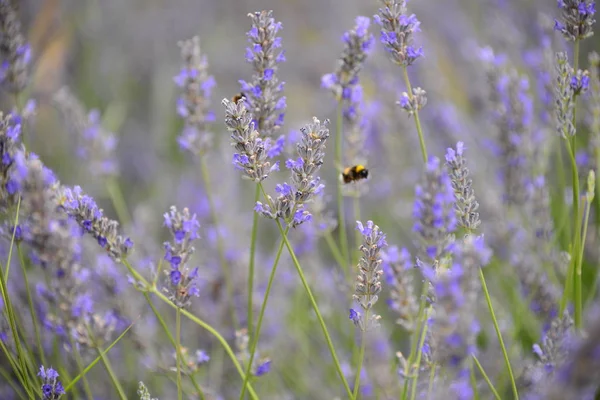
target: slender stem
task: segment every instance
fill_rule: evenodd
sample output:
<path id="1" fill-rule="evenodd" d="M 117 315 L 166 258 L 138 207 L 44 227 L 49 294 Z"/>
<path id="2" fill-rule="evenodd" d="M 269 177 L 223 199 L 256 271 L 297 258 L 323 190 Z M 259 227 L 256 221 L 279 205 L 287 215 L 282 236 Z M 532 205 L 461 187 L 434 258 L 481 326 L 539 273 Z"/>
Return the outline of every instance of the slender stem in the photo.
<path id="1" fill-rule="evenodd" d="M 181 339 L 181 317 L 180 310 L 181 309 L 177 308 L 176 313 L 176 349 L 177 375 L 177 384 L 178 400 L 182 400 L 182 392 L 181 371 L 181 351 L 180 353 L 181 345 L 180 341 Z"/>
<path id="2" fill-rule="evenodd" d="M 251 234 L 250 254 L 248 276 L 248 297 L 247 302 L 248 306 L 247 315 L 247 324 L 248 334 L 253 338 L 253 312 L 254 276 L 255 256 L 257 240 L 258 224 L 258 212 L 253 212 L 253 221 Z M 257 184 L 255 191 L 254 205 L 260 199 L 260 189 Z"/>
<path id="3" fill-rule="evenodd" d="M 251 370 L 256 350 L 257 344 L 259 340 L 264 315 L 266 309 L 267 303 L 274 279 L 279 261 L 281 256 L 284 245 L 284 241 L 282 239 L 277 251 L 271 271 L 261 307 L 254 336 L 251 345 L 250 354 L 246 368 L 245 377 L 239 399 L 243 400 L 244 398 L 248 381 L 251 375 Z M 285 235 L 290 230 L 288 226 L 285 231 Z"/>
<path id="4" fill-rule="evenodd" d="M 355 235 L 355 241 L 353 249 L 352 266 L 356 265 L 360 256 L 360 250 L 359 250 L 362 240 L 362 235 L 358 229 L 354 229 Z M 355 221 L 361 221 L 360 198 L 357 196 L 353 198 L 353 205 L 354 217 Z"/>
<path id="5" fill-rule="evenodd" d="M 423 133 L 420 121 L 418 110 L 415 109 L 413 115 L 419 139 L 422 156 L 424 162 L 427 163 L 428 159 L 426 147 Z M 414 98 L 413 97 L 412 89 L 410 81 L 408 74 L 407 66 L 403 66 L 403 72 L 404 78 L 407 89 L 407 93 L 410 99 Z"/>
<path id="6" fill-rule="evenodd" d="M 132 322 L 107 348 L 100 352 L 99 356 L 94 360 L 85 368 L 83 370 L 80 374 L 68 382 L 64 387 L 65 392 L 68 392 L 82 377 L 97 364 L 101 357 L 102 357 L 108 353 L 125 335 L 133 326 L 134 322 Z"/>
<path id="7" fill-rule="evenodd" d="M 361 333 L 361 343 L 359 357 L 356 370 L 356 374 L 354 384 L 353 399 L 356 400 L 358 399 L 359 393 L 361 375 L 362 367 L 364 359 L 366 344 L 365 332 L 363 330 Z M 368 321 L 368 314 L 369 310 L 365 310 L 365 320 L 363 321 Z"/>
<path id="8" fill-rule="evenodd" d="M 339 241 L 341 250 L 346 264 L 350 264 L 349 246 L 346 229 L 344 206 L 343 183 L 339 178 L 337 184 L 337 196 L 338 218 Z M 342 102 L 340 101 L 337 108 L 337 117 L 335 143 L 335 163 L 338 168 L 343 168 L 343 115 Z"/>
<path id="9" fill-rule="evenodd" d="M 3 378 L 4 376 L 4 381 L 8 383 L 13 390 L 15 394 L 19 396 L 19 397 L 24 400 L 28 400 L 24 393 L 22 393 L 20 388 L 19 387 L 14 381 L 13 377 L 9 375 L 9 374 L 5 369 L 0 367 L 0 374 Z"/>
<path id="10" fill-rule="evenodd" d="M 428 318 L 428 308 L 424 314 L 423 323 L 423 327 L 417 351 L 417 354 L 415 362 L 415 373 L 412 379 L 411 394 L 410 398 L 413 400 L 416 398 L 416 390 L 417 386 L 421 360 L 422 356 L 422 350 L 426 336 L 428 328 L 427 320 Z"/>
<path id="11" fill-rule="evenodd" d="M 573 293 L 573 300 L 578 298 L 579 294 L 578 291 L 577 278 L 575 271 L 579 261 L 578 261 L 581 243 L 581 238 L 580 219 L 581 221 L 579 202 L 579 193 L 580 189 L 578 171 L 573 147 L 568 137 L 565 141 L 571 163 L 573 186 L 573 207 L 574 223 L 573 240 L 571 249 L 571 262 L 567 276 L 576 281 L 567 281 L 565 290 L 561 301 L 560 314 L 564 312 L 566 305 L 571 294 L 570 287 L 575 286 Z M 575 323 L 578 328 L 582 327 L 581 311 L 575 303 Z"/>
<path id="12" fill-rule="evenodd" d="M 433 389 L 434 380 L 435 378 L 436 368 L 436 364 L 433 364 L 430 369 L 429 383 L 428 386 L 427 399 L 429 399 Z"/>
<path id="13" fill-rule="evenodd" d="M 336 354 L 334 346 L 318 306 L 306 279 L 295 253 L 279 220 L 276 220 L 277 225 L 280 232 L 299 276 L 313 308 L 323 332 L 330 352 L 334 362 L 338 374 L 349 397 L 353 395 L 342 371 L 341 366 Z"/>
<path id="14" fill-rule="evenodd" d="M 42 345 L 41 337 L 39 328 L 37 314 L 35 310 L 28 279 L 24 258 L 21 247 L 19 243 L 17 243 L 17 250 L 23 275 L 24 284 L 26 289 L 26 293 L 28 301 L 30 313 L 31 317 L 37 344 L 40 354 L 43 365 L 47 365 L 45 355 L 44 349 Z"/>
<path id="15" fill-rule="evenodd" d="M 10 244 L 8 257 L 6 267 L 5 280 L 8 281 L 9 277 L 9 273 L 11 264 L 12 256 L 12 251 L 15 239 L 16 232 L 16 228 L 18 224 L 19 218 L 20 205 L 21 201 L 21 197 L 19 194 L 15 215 L 15 219 L 13 225 L 13 231 L 11 237 L 11 242 Z"/>
<path id="16" fill-rule="evenodd" d="M 119 184 L 116 177 L 111 177 L 106 179 L 105 184 L 110 197 L 114 208 L 121 225 L 126 225 L 130 224 L 132 220 L 128 210 L 127 204 L 125 200 Z"/>
<path id="17" fill-rule="evenodd" d="M 493 384 L 483 368 L 479 361 L 475 355 L 472 355 L 473 359 L 479 370 L 484 379 L 488 385 L 495 398 L 498 400 L 502 400 L 499 394 L 495 388 Z"/>
<path id="18" fill-rule="evenodd" d="M 113 369 L 111 364 L 108 358 L 99 346 L 96 349 L 108 373 L 112 383 L 116 390 L 121 400 L 127 400 L 127 397 L 116 376 Z"/>
<path id="19" fill-rule="evenodd" d="M 219 332 L 210 325 L 183 308 L 180 313 L 193 322 L 207 331 L 217 339 L 230 358 L 242 380 L 244 379 L 245 375 L 233 351 L 227 342 Z M 154 286 L 149 286 L 145 278 L 132 267 L 128 260 L 124 259 L 122 262 L 127 268 L 131 275 L 139 282 L 147 288 L 150 292 L 154 294 L 170 307 L 174 309 L 179 308 Z M 248 390 L 252 398 L 256 399 L 258 398 L 250 383 L 248 383 Z"/>
<path id="20" fill-rule="evenodd" d="M 510 362 L 508 355 L 501 333 L 499 325 L 494 312 L 491 300 L 482 269 L 480 267 L 479 271 L 480 279 L 482 287 L 494 326 L 496 333 L 503 355 L 507 370 L 511 381 L 511 385 L 513 393 L 513 399 L 518 400 L 519 398 L 516 383 Z"/>
<path id="21" fill-rule="evenodd" d="M 4 304 L 4 308 L 14 341 L 17 353 L 19 368 L 15 370 L 20 373 L 23 380 L 27 384 L 27 367 L 17 328 L 14 312 L 8 291 L 7 282 L 0 270 L 0 290 Z M 10 252 L 9 254 L 9 259 L 7 262 L 7 270 L 10 263 Z M 10 248 L 12 252 L 12 243 Z"/>
<path id="22" fill-rule="evenodd" d="M 229 313 L 230 311 L 233 327 L 237 330 L 239 326 L 237 315 L 235 310 L 234 291 L 229 265 L 225 257 L 224 244 L 221 236 L 219 232 L 218 217 L 213 196 L 213 193 L 205 157 L 202 154 L 199 158 L 200 162 L 200 168 L 206 196 L 209 203 L 211 217 L 217 237 L 217 251 L 224 279 L 228 297 Z"/>
<path id="23" fill-rule="evenodd" d="M 583 226 L 583 233 L 582 237 L 581 242 L 582 243 L 578 259 L 578 262 L 576 270 L 576 289 L 575 291 L 577 295 L 576 300 L 576 305 L 575 310 L 579 312 L 579 320 L 582 321 L 583 299 L 582 290 L 582 271 L 583 255 L 587 233 L 592 201 L 587 201 L 585 206 Z"/>
<path id="24" fill-rule="evenodd" d="M 166 323 L 152 302 L 148 292 L 142 292 L 148 304 L 152 310 L 159 323 L 163 329 L 174 349 L 177 351 L 177 343 L 170 331 Z M 204 395 L 195 378 L 193 373 L 190 373 L 189 376 L 192 383 L 199 395 L 200 395 L 202 399 Z"/>
<path id="25" fill-rule="evenodd" d="M 324 233 L 324 237 L 327 244 L 330 249 L 332 255 L 346 276 L 348 273 L 349 266 L 344 260 L 343 256 L 333 238 L 331 232 L 328 231 Z"/>
<path id="26" fill-rule="evenodd" d="M 477 380 L 475 374 L 475 373 L 472 362 L 469 367 L 470 373 L 470 381 L 472 388 L 474 396 L 473 395 L 474 400 L 479 400 L 480 398 L 479 393 L 477 387 Z"/>
<path id="27" fill-rule="evenodd" d="M 69 338 L 75 359 L 78 370 L 80 375 L 82 376 L 84 391 L 88 399 L 89 400 L 93 400 L 94 398 L 86 376 L 83 373 L 83 365 L 80 353 L 76 347 L 72 335 L 69 335 Z"/>

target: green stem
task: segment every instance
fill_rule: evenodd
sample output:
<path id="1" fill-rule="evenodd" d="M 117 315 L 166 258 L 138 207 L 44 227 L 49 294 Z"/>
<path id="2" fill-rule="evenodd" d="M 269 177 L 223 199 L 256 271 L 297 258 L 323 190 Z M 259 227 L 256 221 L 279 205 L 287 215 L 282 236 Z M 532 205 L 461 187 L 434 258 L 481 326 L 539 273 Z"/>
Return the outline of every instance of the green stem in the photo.
<path id="1" fill-rule="evenodd" d="M 418 328 L 415 332 L 420 332 L 422 328 L 419 322 L 423 320 L 423 313 L 426 312 L 426 296 L 429 284 L 425 278 L 423 281 L 423 286 L 421 290 L 421 293 L 416 323 Z M 412 368 L 413 363 L 416 356 L 418 345 L 420 338 L 415 335 L 412 341 L 411 345 L 411 349 L 407 363 L 407 368 Z M 405 379 L 404 382 L 403 389 L 401 397 L 402 400 L 406 400 L 408 395 L 408 391 L 409 379 Z M 411 371 L 409 370 L 405 371 L 406 376 L 410 375 Z M 426 324 L 426 320 L 422 324 Z"/>
<path id="2" fill-rule="evenodd" d="M 423 133 L 420 121 L 418 110 L 415 109 L 413 115 L 419 139 L 422 156 L 424 163 L 427 163 L 428 159 L 426 147 Z M 407 93 L 410 99 L 414 98 L 413 97 L 412 88 L 408 74 L 407 66 L 403 66 L 403 72 L 404 78 L 407 89 Z"/>
<path id="3" fill-rule="evenodd" d="M 346 229 L 344 206 L 343 183 L 339 178 L 337 184 L 337 195 L 338 217 L 338 224 L 340 248 L 346 264 L 350 264 L 349 246 Z M 343 168 L 343 115 L 342 104 L 340 100 L 337 109 L 337 117 L 335 143 L 335 163 L 339 168 Z"/>
<path id="4" fill-rule="evenodd" d="M 224 244 L 221 236 L 219 232 L 218 217 L 213 196 L 213 193 L 205 157 L 201 155 L 199 158 L 200 162 L 200 168 L 206 196 L 209 203 L 211 217 L 217 237 L 217 251 L 225 283 L 228 299 L 229 310 L 233 326 L 236 331 L 240 327 L 235 309 L 234 290 L 229 265 L 225 257 Z"/>
<path id="5" fill-rule="evenodd" d="M 119 184 L 116 177 L 111 177 L 106 179 L 105 185 L 111 199 L 114 208 L 121 225 L 129 225 L 132 220 L 128 210 L 127 204 L 125 200 Z"/>
<path id="6" fill-rule="evenodd" d="M 258 212 L 253 212 L 253 221 L 251 234 L 250 254 L 248 276 L 248 297 L 247 301 L 248 305 L 247 318 L 247 327 L 249 336 L 253 338 L 253 308 L 254 278 L 255 256 L 257 239 L 258 225 Z M 257 185 L 255 189 L 254 205 L 260 199 L 260 189 Z"/>
<path id="7" fill-rule="evenodd" d="M 116 390 L 121 400 L 127 400 L 127 397 L 116 376 L 113 369 L 111 364 L 108 358 L 99 346 L 96 349 L 108 373 L 112 383 Z"/>
<path id="8" fill-rule="evenodd" d="M 250 354 L 246 368 L 245 377 L 239 399 L 243 400 L 244 398 L 248 382 L 251 375 L 251 370 L 256 350 L 257 344 L 259 340 L 263 320 L 268 300 L 278 265 L 284 245 L 284 241 L 282 240 L 278 248 L 271 271 L 261 307 L 254 336 L 251 345 Z M 287 235 L 290 227 L 286 227 L 285 234 Z"/>
<path id="9" fill-rule="evenodd" d="M 181 317 L 180 310 L 181 309 L 177 308 L 176 313 L 176 349 L 177 375 L 177 384 L 178 400 L 182 400 L 182 392 L 181 371 L 181 351 L 180 353 L 181 345 L 180 341 L 181 339 Z"/>
<path id="10" fill-rule="evenodd" d="M 188 311 L 182 308 L 181 314 L 199 326 L 207 331 L 217 339 L 230 358 L 242 380 L 244 379 L 245 375 L 233 351 L 227 342 L 217 330 Z M 132 267 L 128 260 L 124 259 L 122 262 L 127 268 L 131 275 L 139 282 L 147 288 L 150 292 L 154 294 L 170 307 L 177 310 L 179 308 L 154 286 L 150 287 L 145 278 Z M 253 399 L 257 399 L 257 395 L 249 382 L 248 387 L 248 391 Z"/>
<path id="11" fill-rule="evenodd" d="M 364 359 L 366 344 L 365 333 L 363 330 L 361 333 L 361 343 L 359 357 L 356 370 L 356 374 L 354 384 L 353 399 L 356 400 L 358 399 L 359 393 L 361 375 L 362 367 Z M 368 318 L 368 309 L 365 312 L 365 318 L 364 320 L 366 325 Z"/>
<path id="12" fill-rule="evenodd" d="M 510 378 L 513 395 L 514 400 L 518 400 L 519 398 L 516 383 L 510 362 L 508 355 L 501 333 L 499 325 L 497 321 L 489 293 L 486 283 L 484 274 L 482 269 L 480 267 L 479 272 L 482 288 L 494 326 L 496 333 L 503 355 L 507 370 Z"/>
<path id="13" fill-rule="evenodd" d="M 477 380 L 475 375 L 475 371 L 473 367 L 472 362 L 469 368 L 470 372 L 470 382 L 473 390 L 473 394 L 474 394 L 473 400 L 479 400 L 480 398 L 477 387 Z"/>
<path id="14" fill-rule="evenodd" d="M 324 237 L 327 244 L 330 249 L 332 255 L 336 261 L 336 262 L 341 268 L 345 275 L 349 274 L 348 273 L 348 264 L 344 260 L 343 256 L 333 238 L 332 233 L 328 231 L 324 233 Z"/>
<path id="15" fill-rule="evenodd" d="M 360 251 L 359 249 L 362 242 L 362 236 L 359 230 L 354 228 L 355 236 L 355 244 L 353 252 L 352 262 L 351 266 L 357 265 L 360 255 Z M 360 198 L 357 196 L 353 198 L 353 205 L 354 217 L 355 221 L 361 221 L 360 202 Z"/>
<path id="16" fill-rule="evenodd" d="M 80 353 L 76 347 L 72 335 L 69 335 L 69 339 L 72 347 L 77 367 L 80 375 L 81 375 L 83 383 L 84 391 L 88 399 L 89 400 L 93 400 L 94 398 L 89 385 L 87 378 L 83 372 L 83 365 Z"/>
<path id="17" fill-rule="evenodd" d="M 8 257 L 6 267 L 5 281 L 8 281 L 9 277 L 9 273 L 11 264 L 12 256 L 12 251 L 14 244 L 16 232 L 16 228 L 18 224 L 19 219 L 19 215 L 21 200 L 21 196 L 18 197 L 16 212 L 15 213 L 15 219 L 13 225 L 13 231 L 11 237 L 11 242 L 10 244 Z"/>
<path id="18" fill-rule="evenodd" d="M 571 294 L 569 287 L 575 286 L 572 299 L 575 304 L 575 325 L 580 329 L 582 325 L 582 310 L 575 300 L 580 296 L 579 290 L 581 289 L 575 271 L 579 262 L 579 257 L 581 242 L 581 234 L 580 223 L 581 219 L 579 205 L 579 195 L 580 189 L 578 172 L 574 150 L 568 137 L 565 141 L 570 159 L 571 163 L 573 186 L 573 207 L 574 223 L 573 240 L 571 249 L 571 262 L 569 267 L 568 276 L 572 281 L 567 281 L 561 304 L 560 310 L 561 316 L 564 311 L 569 298 Z M 573 283 L 572 279 L 576 280 Z"/>
<path id="19" fill-rule="evenodd" d="M 415 362 L 415 374 L 412 378 L 411 394 L 410 398 L 413 400 L 416 398 L 416 390 L 417 386 L 421 360 L 422 356 L 422 350 L 426 336 L 428 328 L 427 320 L 429 315 L 428 308 L 424 314 L 423 323 L 423 327 L 417 351 L 417 356 Z"/>
<path id="20" fill-rule="evenodd" d="M 429 383 L 428 386 L 427 399 L 429 399 L 433 389 L 433 387 L 435 376 L 436 368 L 436 364 L 433 364 L 430 369 Z"/>
<path id="21" fill-rule="evenodd" d="M 313 308 L 325 337 L 327 344 L 335 365 L 338 374 L 343 384 L 348 396 L 351 398 L 353 394 L 345 378 L 339 361 L 336 354 L 334 346 L 318 306 L 306 279 L 295 253 L 279 220 L 276 220 L 278 228 L 287 248 L 299 276 Z"/>
<path id="22" fill-rule="evenodd" d="M 45 355 L 44 349 L 42 345 L 41 337 L 39 329 L 38 322 L 37 314 L 35 310 L 28 279 L 26 268 L 22 251 L 20 244 L 17 243 L 17 250 L 23 275 L 24 284 L 26 289 L 26 293 L 28 301 L 30 313 L 31 317 L 37 344 L 40 354 L 43 365 L 47 365 Z"/>
<path id="23" fill-rule="evenodd" d="M 488 385 L 495 398 L 498 400 L 502 400 L 499 394 L 495 388 L 493 384 L 483 368 L 479 361 L 475 355 L 472 355 L 473 359 L 479 370 L 484 379 Z"/>
<path id="24" fill-rule="evenodd" d="M 582 321 L 583 300 L 582 277 L 582 266 L 584 255 L 583 256 L 587 234 L 589 219 L 591 208 L 591 201 L 587 201 L 584 212 L 583 231 L 581 242 L 582 243 L 578 259 L 578 262 L 576 270 L 576 293 L 577 293 L 575 310 L 579 310 L 579 320 Z"/>
<path id="25" fill-rule="evenodd" d="M 174 349 L 177 351 L 177 344 L 166 323 L 152 302 L 148 292 L 142 292 L 148 304 L 151 308 L 153 312 L 159 323 L 163 329 Z M 199 395 L 203 398 L 204 395 L 195 378 L 193 372 L 189 376 L 192 383 Z"/>

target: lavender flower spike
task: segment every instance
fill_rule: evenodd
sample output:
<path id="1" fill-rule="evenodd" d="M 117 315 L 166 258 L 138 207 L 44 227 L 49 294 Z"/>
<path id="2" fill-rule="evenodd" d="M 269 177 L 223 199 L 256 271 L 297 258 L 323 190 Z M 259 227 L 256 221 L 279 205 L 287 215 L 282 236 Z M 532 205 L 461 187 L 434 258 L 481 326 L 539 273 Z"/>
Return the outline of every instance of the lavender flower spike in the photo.
<path id="1" fill-rule="evenodd" d="M 117 143 L 116 136 L 112 133 L 103 128 L 100 122 L 100 113 L 96 110 L 92 110 L 88 113 L 81 103 L 67 87 L 63 87 L 53 96 L 53 100 L 57 107 L 60 111 L 67 127 L 71 132 L 77 144 L 76 155 L 82 160 L 84 160 L 91 173 L 97 176 L 115 176 L 118 172 L 118 165 L 116 158 L 115 150 Z"/>
<path id="2" fill-rule="evenodd" d="M 276 35 L 282 28 L 281 22 L 276 22 L 272 16 L 272 11 L 263 11 L 247 14 L 252 20 L 252 27 L 247 34 L 248 40 L 251 46 L 246 49 L 246 61 L 252 64 L 255 72 L 250 82 L 240 81 L 245 99 L 246 106 L 252 114 L 255 127 L 265 139 L 273 139 L 280 128 L 283 124 L 286 106 L 286 99 L 283 95 L 284 82 L 279 82 L 277 74 L 278 64 L 286 60 L 284 52 L 280 50 L 282 45 L 281 38 Z"/>
<path id="3" fill-rule="evenodd" d="M 199 238 L 198 232 L 199 224 L 194 213 L 192 216 L 186 207 L 180 213 L 175 206 L 171 206 L 169 213 L 164 213 L 164 222 L 171 232 L 174 241 L 164 243 L 165 249 L 165 259 L 171 266 L 170 270 L 165 271 L 167 278 L 167 283 L 163 290 L 177 307 L 184 308 L 190 305 L 192 296 L 199 296 L 199 290 L 196 285 L 196 279 L 198 275 L 198 267 L 191 269 L 188 266 L 189 259 L 195 250 L 192 244 L 194 240 Z"/>
<path id="4" fill-rule="evenodd" d="M 43 400 L 55 400 L 59 399 L 62 395 L 66 393 L 62 384 L 58 379 L 59 375 L 52 367 L 45 369 L 42 365 L 37 375 L 41 377 L 43 382 L 41 389 L 43 398 Z"/>
<path id="5" fill-rule="evenodd" d="M 106 250 L 111 258 L 117 262 L 119 262 L 129 254 L 133 246 L 133 242 L 128 237 L 124 237 L 119 234 L 119 223 L 104 216 L 103 210 L 98 207 L 93 198 L 85 194 L 79 186 L 75 186 L 73 189 L 66 187 L 62 188 L 62 196 L 61 203 L 62 207 L 67 214 L 76 220 L 81 227 L 83 231 L 89 233 L 97 240 L 99 245 Z"/>
<path id="6" fill-rule="evenodd" d="M 420 263 L 425 262 L 428 267 L 437 267 L 449 254 L 454 240 L 453 233 L 456 228 L 457 223 L 454 208 L 455 200 L 450 178 L 445 170 L 441 165 L 439 158 L 431 157 L 427 164 L 424 178 L 422 184 L 416 186 L 416 199 L 414 204 L 413 215 L 415 222 L 414 229 L 419 235 L 421 239 L 421 248 Z"/>
<path id="7" fill-rule="evenodd" d="M 370 20 L 366 17 L 360 16 L 356 18 L 356 24 L 354 28 L 344 34 L 343 39 L 346 45 L 334 73 L 327 74 L 322 77 L 322 86 L 331 90 L 334 94 L 337 100 L 343 99 L 350 103 L 356 96 L 362 97 L 358 83 L 358 75 L 369 52 L 372 47 L 373 41 L 373 37 L 368 31 Z"/>
<path id="8" fill-rule="evenodd" d="M 554 29 L 562 34 L 568 40 L 573 41 L 585 39 L 593 35 L 593 26 L 595 22 L 594 16 L 596 11 L 594 0 L 558 0 L 558 7 L 561 11 L 560 19 L 555 20 Z"/>
<path id="9" fill-rule="evenodd" d="M 328 120 L 322 124 L 315 116 L 312 124 L 308 124 L 301 129 L 302 135 L 301 139 L 297 146 L 298 159 L 290 159 L 286 161 L 286 167 L 290 170 L 292 185 L 285 183 L 277 185 L 276 190 L 279 195 L 275 200 L 268 196 L 268 204 L 257 202 L 254 210 L 270 219 L 282 218 L 288 224 L 294 227 L 311 220 L 311 214 L 304 208 L 305 204 L 313 199 L 314 195 L 320 193 L 324 186 L 316 175 L 323 163 L 325 152 L 325 144 L 330 132 L 326 127 Z"/>
<path id="10" fill-rule="evenodd" d="M 456 201 L 455 208 L 458 225 L 470 232 L 474 231 L 481 224 L 478 211 L 479 205 L 475 197 L 474 191 L 472 187 L 472 181 L 469 176 L 470 172 L 466 165 L 466 161 L 463 156 L 464 148 L 463 142 L 457 142 L 456 149 L 448 148 L 446 155 L 446 166 L 449 172 L 451 183 Z"/>
<path id="11" fill-rule="evenodd" d="M 409 66 L 417 59 L 423 55 L 422 47 L 416 48 L 412 45 L 413 35 L 416 32 L 420 32 L 420 23 L 414 14 L 407 15 L 406 0 L 382 0 L 383 6 L 374 17 L 375 22 L 381 26 L 381 35 L 380 40 L 393 63 L 403 66 Z"/>
<path id="12" fill-rule="evenodd" d="M 229 132 L 231 133 L 231 145 L 235 148 L 236 152 L 233 157 L 233 163 L 235 167 L 244 173 L 243 177 L 251 180 L 257 183 L 262 181 L 267 178 L 272 171 L 280 169 L 277 162 L 272 167 L 268 159 L 268 148 L 267 144 L 260 136 L 259 132 L 255 130 L 254 122 L 252 122 L 252 116 L 248 111 L 244 102 L 240 101 L 236 103 L 223 98 L 222 103 L 225 107 L 225 123 Z"/>
<path id="13" fill-rule="evenodd" d="M 24 90 L 28 81 L 28 74 L 27 67 L 31 60 L 31 50 L 29 44 L 27 44 L 21 30 L 21 24 L 11 3 L 9 0 L 0 0 L 0 57 L 2 63 L 0 67 L 0 81 L 11 93 L 18 93 Z"/>
<path id="14" fill-rule="evenodd" d="M 378 326 L 378 322 L 381 317 L 370 311 L 378 299 L 378 295 L 381 291 L 381 283 L 380 279 L 383 272 L 381 268 L 382 260 L 381 255 L 381 251 L 383 247 L 387 246 L 385 235 L 372 221 L 368 221 L 365 226 L 359 221 L 357 221 L 357 228 L 363 236 L 363 244 L 359 247 L 362 254 L 358 266 L 359 271 L 356 281 L 353 299 L 357 301 L 365 313 L 366 319 L 360 313 L 353 309 L 350 309 L 350 318 L 354 323 L 358 327 L 363 331 L 367 331 Z"/>
<path id="15" fill-rule="evenodd" d="M 200 154 L 210 146 L 211 136 L 207 129 L 207 123 L 214 121 L 214 115 L 209 110 L 211 93 L 215 83 L 214 78 L 208 74 L 208 63 L 206 57 L 201 53 L 199 37 L 194 37 L 179 43 L 183 63 L 179 74 L 174 77 L 175 84 L 183 90 L 181 96 L 177 101 L 178 114 L 184 119 L 185 124 L 182 132 L 178 139 L 180 147 L 195 154 Z"/>
<path id="16" fill-rule="evenodd" d="M 569 65 L 567 54 L 563 52 L 556 53 L 556 69 L 557 73 L 556 90 L 556 109 L 557 129 L 560 135 L 564 138 L 568 138 L 576 134 L 576 129 L 573 123 L 574 95 L 573 87 L 571 84 L 571 79 L 573 76 L 573 68 Z"/>

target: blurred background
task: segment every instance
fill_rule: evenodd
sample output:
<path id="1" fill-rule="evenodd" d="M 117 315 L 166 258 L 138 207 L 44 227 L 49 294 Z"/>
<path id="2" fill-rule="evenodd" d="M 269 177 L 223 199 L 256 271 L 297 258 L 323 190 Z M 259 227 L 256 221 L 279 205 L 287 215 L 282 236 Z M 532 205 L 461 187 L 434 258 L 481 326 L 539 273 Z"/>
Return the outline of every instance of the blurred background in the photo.
<path id="1" fill-rule="evenodd" d="M 68 86 L 87 109 L 99 109 L 103 127 L 116 134 L 119 184 L 132 219 L 121 224 L 136 244 L 133 264 L 145 272 L 163 256 L 162 242 L 168 238 L 162 216 L 172 204 L 199 214 L 202 237 L 193 260 L 201 269 L 202 293 L 189 310 L 216 326 L 230 343 L 234 343 L 234 330 L 227 321 L 215 248 L 217 233 L 225 238 L 227 258 L 234 270 L 236 301 L 242 320 L 245 314 L 245 288 L 254 186 L 240 177 L 231 164 L 232 152 L 220 102 L 240 91 L 239 79 L 249 80 L 253 72 L 244 56 L 250 11 L 273 10 L 273 17 L 284 25 L 281 34 L 286 57 L 278 72 L 284 84 L 288 107 L 282 134 L 294 133 L 314 116 L 335 121 L 335 99 L 321 84 L 321 76 L 334 70 L 343 47 L 342 34 L 353 27 L 357 15 L 372 17 L 381 5 L 377 0 L 63 0 L 25 0 L 18 3 L 23 30 L 33 49 L 32 78 L 26 97 L 36 99 L 38 106 L 33 128 L 28 134 L 28 144 L 66 185 L 79 185 L 96 199 L 109 216 L 117 218 L 105 186 L 75 155 L 75 141 L 51 99 L 60 88 Z M 424 48 L 425 56 L 409 68 L 412 84 L 427 90 L 428 104 L 421 113 L 429 153 L 443 159 L 446 148 L 465 141 L 476 192 L 481 201 L 482 231 L 492 239 L 508 212 L 502 205 L 502 188 L 496 179 L 499 160 L 493 157 L 494 128 L 487 106 L 491 91 L 479 53 L 485 45 L 510 59 L 509 65 L 530 78 L 530 92 L 538 101 L 537 67 L 543 63 L 543 49 L 565 50 L 565 43 L 551 28 L 558 12 L 555 2 L 543 0 L 413 0 L 407 5 L 422 23 L 414 42 Z M 394 103 L 405 89 L 400 68 L 390 63 L 378 39 L 359 77 L 366 93 L 364 114 L 370 119 L 365 143 L 370 177 L 360 203 L 362 220 L 373 219 L 388 236 L 388 243 L 416 251 L 411 215 L 415 184 L 423 171 L 414 122 Z M 273 359 L 272 372 L 254 383 L 265 399 L 331 399 L 341 394 L 322 336 L 285 251 L 260 344 L 261 354 Z M 179 41 L 198 35 L 216 85 L 211 100 L 216 119 L 212 127 L 216 144 L 207 156 L 221 226 L 212 226 L 197 161 L 177 147 L 177 138 L 183 126 L 175 106 L 179 92 L 172 79 L 181 69 Z M 144 380 L 155 397 L 173 399 L 173 353 L 139 293 L 128 286 L 123 270 L 111 270 L 110 279 L 118 289 L 118 305 L 110 304 L 131 320 L 140 315 L 130 337 L 110 355 L 124 362 L 115 362 L 129 394 L 134 393 L 138 380 Z M 355 329 L 347 318 L 352 290 L 336 270 L 335 263 L 312 226 L 303 227 L 290 234 L 333 333 L 349 377 Z M 385 324 L 372 338 L 372 353 L 367 360 L 364 395 L 368 398 L 393 398 L 397 377 L 395 352 L 407 350 L 406 336 L 380 302 Z M 209 352 L 211 360 L 201 375 L 210 398 L 237 398 L 239 379 L 214 338 L 185 321 L 182 333 L 184 346 Z M 272 221 L 260 219 L 256 303 L 259 307 L 274 253 L 277 231 Z M 335 216 L 335 188 L 341 166 L 334 166 L 331 151 L 322 170 L 326 188 L 327 209 Z M 91 372 L 90 382 L 97 399 L 115 398 L 104 372 L 98 367 Z M 492 373 L 502 369 L 501 356 L 492 348 L 481 360 Z M 271 194 L 275 184 L 288 178 L 285 171 L 273 174 L 265 184 Z M 598 46 L 596 37 L 583 41 L 581 55 Z M 510 329 L 511 319 L 501 310 L 504 329 Z M 4 111 L 12 108 L 13 98 L 2 98 Z M 517 344 L 513 345 L 515 357 L 525 357 Z M 372 23 L 371 32 L 379 38 L 379 27 Z M 492 285 L 491 290 L 501 296 L 501 285 Z M 354 228 L 353 215 L 348 212 L 348 225 Z M 539 129 L 553 131 L 552 121 Z"/>

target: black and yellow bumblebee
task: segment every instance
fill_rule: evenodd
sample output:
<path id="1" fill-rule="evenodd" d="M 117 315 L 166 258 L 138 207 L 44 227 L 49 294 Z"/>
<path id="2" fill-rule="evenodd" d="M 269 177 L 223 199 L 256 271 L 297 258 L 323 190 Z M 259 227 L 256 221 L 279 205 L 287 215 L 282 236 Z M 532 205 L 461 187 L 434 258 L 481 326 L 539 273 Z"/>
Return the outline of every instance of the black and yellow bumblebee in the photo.
<path id="1" fill-rule="evenodd" d="M 245 92 L 240 92 L 232 97 L 231 101 L 236 104 L 241 100 L 241 99 L 246 97 L 244 93 Z"/>
<path id="2" fill-rule="evenodd" d="M 360 164 L 345 168 L 342 172 L 342 178 L 344 183 L 346 184 L 351 182 L 355 182 L 360 180 L 368 178 L 369 171 L 363 165 Z"/>

